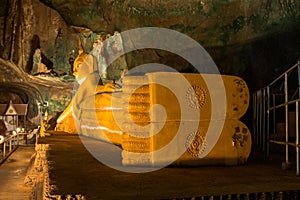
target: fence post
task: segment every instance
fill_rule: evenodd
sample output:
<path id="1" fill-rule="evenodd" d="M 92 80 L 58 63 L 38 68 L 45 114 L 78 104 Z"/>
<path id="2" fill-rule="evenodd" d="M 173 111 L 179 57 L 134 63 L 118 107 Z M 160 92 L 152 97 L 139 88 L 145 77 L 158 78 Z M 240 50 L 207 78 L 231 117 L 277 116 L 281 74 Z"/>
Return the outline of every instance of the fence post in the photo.
<path id="1" fill-rule="evenodd" d="M 274 107 L 273 112 L 273 133 L 275 136 L 276 132 L 276 110 Z M 272 98 L 273 103 L 273 107 L 277 106 L 276 105 L 276 94 L 273 94 L 272 96 L 273 100 Z"/>
<path id="2" fill-rule="evenodd" d="M 253 104 L 253 142 L 254 140 L 253 144 L 254 143 L 253 147 L 256 149 L 256 137 L 257 131 L 256 133 L 257 121 L 256 111 L 257 113 L 256 108 L 257 108 L 256 105 L 257 105 L 256 98 L 256 92 L 254 92 L 253 95 L 253 102 L 252 100 Z"/>
<path id="3" fill-rule="evenodd" d="M 266 139 L 266 156 L 269 157 L 269 143 L 270 127 L 270 109 L 269 111 L 270 107 L 270 88 L 268 85 L 267 90 L 267 124 Z"/>
<path id="4" fill-rule="evenodd" d="M 296 175 L 299 176 L 299 101 L 296 101 Z"/>
<path id="5" fill-rule="evenodd" d="M 3 144 L 3 157 L 5 157 L 6 153 L 6 140 Z"/>
<path id="6" fill-rule="evenodd" d="M 299 144 L 299 104 L 298 106 L 299 101 L 296 101 L 296 175 L 299 176 L 300 174 L 299 157 L 299 147 L 300 149 Z M 298 60 L 298 64 L 297 68 L 298 74 L 298 99 L 300 99 L 300 60 Z"/>
<path id="7" fill-rule="evenodd" d="M 262 150 L 265 155 L 266 152 L 265 148 L 266 130 L 266 88 L 264 88 L 262 92 L 262 125 L 261 144 Z"/>
<path id="8" fill-rule="evenodd" d="M 262 127 L 263 129 L 262 125 L 263 121 L 262 120 L 263 104 L 262 101 L 263 103 L 263 92 L 261 89 L 260 93 L 261 97 L 260 95 L 260 101 L 258 105 L 259 105 L 259 131 L 258 142 L 259 150 L 263 149 L 262 148 L 262 131 L 263 133 Z"/>
<path id="9" fill-rule="evenodd" d="M 10 137 L 9 140 L 9 152 L 13 151 L 12 150 L 12 137 Z"/>
<path id="10" fill-rule="evenodd" d="M 286 136 L 285 141 L 286 143 L 285 148 L 286 146 L 286 164 L 290 163 L 289 162 L 288 141 L 288 130 L 289 132 L 288 127 L 288 75 L 286 72 L 284 75 L 285 79 L 284 80 L 284 85 L 285 101 L 285 130 L 286 134 L 285 134 Z"/>

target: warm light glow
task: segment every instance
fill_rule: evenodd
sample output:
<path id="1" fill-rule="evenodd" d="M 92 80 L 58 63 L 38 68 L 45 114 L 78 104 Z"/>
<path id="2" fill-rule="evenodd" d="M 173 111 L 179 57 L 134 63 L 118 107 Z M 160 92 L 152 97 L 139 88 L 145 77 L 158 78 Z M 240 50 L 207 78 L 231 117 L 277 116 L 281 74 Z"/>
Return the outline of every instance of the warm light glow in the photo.
<path id="1" fill-rule="evenodd" d="M 0 143 L 1 145 L 4 141 L 4 138 L 1 134 L 0 136 Z"/>
<path id="2" fill-rule="evenodd" d="M 22 129 L 18 127 L 16 130 L 18 132 L 22 131 L 20 130 Z"/>
<path id="3" fill-rule="evenodd" d="M 80 80 L 78 74 L 76 77 L 77 81 L 80 85 L 86 80 L 86 77 L 80 78 Z"/>
<path id="4" fill-rule="evenodd" d="M 71 102 L 64 111 L 59 117 L 57 120 L 57 123 L 62 123 L 66 118 L 67 120 L 68 116 L 72 115 L 73 109 L 73 105 L 72 100 Z"/>
<path id="5" fill-rule="evenodd" d="M 81 124 L 81 128 L 85 129 L 94 130 L 101 130 L 106 131 L 110 133 L 115 133 L 121 135 L 124 133 L 121 131 L 109 129 L 108 127 L 102 126 L 98 125 L 100 126 L 95 126 L 87 125 L 83 124 L 82 126 Z"/>

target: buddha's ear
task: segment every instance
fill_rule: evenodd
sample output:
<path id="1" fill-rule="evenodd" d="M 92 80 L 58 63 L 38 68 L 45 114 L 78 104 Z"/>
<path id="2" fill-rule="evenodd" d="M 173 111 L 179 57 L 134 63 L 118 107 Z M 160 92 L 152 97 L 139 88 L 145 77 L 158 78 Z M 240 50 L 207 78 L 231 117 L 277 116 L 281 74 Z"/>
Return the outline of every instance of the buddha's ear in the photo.
<path id="1" fill-rule="evenodd" d="M 84 51 L 80 37 L 78 35 L 78 47 L 79 47 L 78 51 L 78 55 L 79 55 L 84 52 Z"/>
<path id="2" fill-rule="evenodd" d="M 78 73 L 82 65 L 82 64 L 87 56 L 89 54 L 82 52 L 84 53 L 79 54 L 74 61 L 73 66 L 73 74 L 75 77 Z"/>

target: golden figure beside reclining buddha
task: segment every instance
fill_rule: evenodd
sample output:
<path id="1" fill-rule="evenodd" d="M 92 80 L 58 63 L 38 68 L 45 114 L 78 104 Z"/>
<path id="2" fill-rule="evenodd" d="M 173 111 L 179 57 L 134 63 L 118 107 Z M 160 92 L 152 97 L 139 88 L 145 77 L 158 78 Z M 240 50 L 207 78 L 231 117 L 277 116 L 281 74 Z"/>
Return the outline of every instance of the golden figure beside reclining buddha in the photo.
<path id="1" fill-rule="evenodd" d="M 239 120 L 245 113 L 249 105 L 249 91 L 245 81 L 238 77 L 222 75 L 221 79 L 224 84 L 224 88 L 216 88 L 212 91 L 207 87 L 206 80 L 215 80 L 219 76 L 214 74 L 184 74 L 172 72 L 159 72 L 149 73 L 142 76 L 124 76 L 121 87 L 117 87 L 115 83 L 102 84 L 94 56 L 82 52 L 74 62 L 74 71 L 79 87 L 71 103 L 57 120 L 57 130 L 76 133 L 113 143 L 123 148 L 122 161 L 123 165 L 159 165 L 166 162 L 183 147 L 187 150 L 172 164 L 185 165 L 229 165 L 244 164 L 248 158 L 251 150 L 251 135 L 249 129 Z M 225 88 L 224 106 L 212 105 L 212 96 L 221 92 Z M 161 150 L 171 142 L 178 145 L 160 156 L 154 153 Z M 212 132 L 213 128 L 221 124 L 220 132 Z M 159 82 L 171 83 L 173 90 L 165 86 Z M 184 132 L 184 137 L 176 137 L 179 131 Z M 159 107 L 154 109 L 157 104 L 164 108 Z M 179 90 L 179 95 L 173 92 Z"/>

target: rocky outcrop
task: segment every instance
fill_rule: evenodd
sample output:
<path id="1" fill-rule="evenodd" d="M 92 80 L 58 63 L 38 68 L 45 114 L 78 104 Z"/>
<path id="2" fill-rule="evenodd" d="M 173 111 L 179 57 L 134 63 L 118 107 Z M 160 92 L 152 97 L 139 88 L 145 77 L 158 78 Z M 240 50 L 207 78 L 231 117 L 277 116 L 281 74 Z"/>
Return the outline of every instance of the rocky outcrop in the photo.
<path id="1" fill-rule="evenodd" d="M 103 31 L 112 32 L 115 30 L 122 31 L 138 27 L 151 26 L 170 28 L 179 31 L 188 35 L 196 40 L 206 47 L 245 43 L 276 32 L 284 31 L 288 28 L 293 27 L 300 19 L 300 15 L 299 11 L 300 2 L 294 0 L 290 1 L 286 0 L 275 1 L 267 0 L 261 0 L 247 1 L 241 0 L 219 1 L 192 0 L 188 1 L 172 0 L 150 0 L 107 0 L 99 1 L 83 0 L 79 1 L 75 0 L 40 0 L 42 2 L 58 11 L 66 21 L 69 24 L 78 26 L 87 27 L 96 32 Z"/>
<path id="2" fill-rule="evenodd" d="M 64 82 L 58 78 L 52 78 L 40 76 L 32 76 L 26 73 L 22 68 L 18 68 L 15 64 L 11 62 L 6 60 L 0 59 L 0 102 L 5 103 L 11 100 L 15 103 L 29 103 L 28 116 L 29 120 L 35 124 L 39 124 L 41 111 L 45 111 L 40 109 L 39 104 L 48 101 L 48 108 L 47 108 L 50 112 L 50 118 L 57 113 L 63 111 L 68 104 L 72 96 L 73 82 Z"/>
<path id="3" fill-rule="evenodd" d="M 79 1 L 73 0 L 39 0 L 46 5 L 58 11 L 67 24 L 77 26 L 89 28 L 94 32 L 105 32 L 112 33 L 116 30 L 120 32 L 139 27 L 152 26 L 169 28 L 188 35 L 205 47 L 215 61 L 221 73 L 241 76 L 250 84 L 250 90 L 263 87 L 281 73 L 296 62 L 300 55 L 298 34 L 300 30 L 300 2 L 295 0 L 281 0 L 277 1 L 265 0 L 246 1 L 242 0 L 215 1 L 195 0 L 186 1 L 172 0 L 138 0 L 105 0 L 99 1 L 83 0 Z M 165 52 L 150 50 L 143 50 L 126 55 L 127 65 L 131 68 L 143 63 L 156 62 L 168 65 L 179 71 L 185 71 L 192 72 L 187 63 Z M 88 33 L 87 38 L 92 35 Z"/>
<path id="4" fill-rule="evenodd" d="M 7 6 L 6 13 L 2 18 L 3 35 L 1 35 L 4 42 L 1 44 L 3 49 L 2 53 L 2 57 L 15 63 L 18 67 L 23 68 L 26 72 L 30 72 L 32 68 L 33 60 L 32 60 L 35 49 L 40 48 L 42 53 L 42 61 L 47 67 L 49 69 L 55 68 L 58 72 L 62 71 L 66 72 L 70 69 L 70 65 L 68 61 L 68 56 L 72 56 L 72 51 L 75 52 L 77 45 L 77 34 L 74 29 L 68 27 L 60 15 L 54 10 L 44 5 L 37 0 L 32 0 L 16 1 L 6 1 Z"/>
<path id="5" fill-rule="evenodd" d="M 5 104 L 11 100 L 15 103 L 29 103 L 29 108 L 28 119 L 37 124 L 40 122 L 40 117 L 41 111 L 38 104 L 47 101 L 49 106 L 50 117 L 55 116 L 57 112 L 62 112 L 71 99 L 73 84 L 69 82 L 74 80 L 70 75 L 71 67 L 68 58 L 73 52 L 77 52 L 77 33 L 74 28 L 69 27 L 55 10 L 47 7 L 37 0 L 7 1 L 1 0 L 3 6 L 0 10 L 0 25 L 1 33 L 0 52 L 2 59 L 0 59 L 0 95 L 1 93 L 0 101 Z M 53 71 L 59 75 L 66 75 L 59 78 L 51 76 L 29 76 L 33 63 L 33 55 L 36 48 L 41 49 L 42 62 L 46 65 L 48 69 Z"/>

